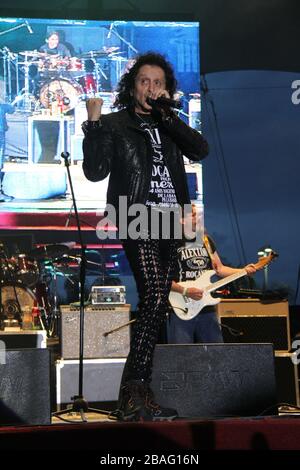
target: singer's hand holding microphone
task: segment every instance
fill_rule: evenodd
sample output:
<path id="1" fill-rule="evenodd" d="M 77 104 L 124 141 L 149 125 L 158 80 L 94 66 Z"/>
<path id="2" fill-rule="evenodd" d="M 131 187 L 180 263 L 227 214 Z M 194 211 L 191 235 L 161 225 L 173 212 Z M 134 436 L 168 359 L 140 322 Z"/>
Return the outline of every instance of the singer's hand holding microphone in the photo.
<path id="1" fill-rule="evenodd" d="M 152 108 L 159 107 L 164 109 L 173 108 L 181 108 L 181 102 L 178 100 L 173 99 L 165 97 L 166 96 L 161 96 L 156 99 L 155 99 L 148 97 L 146 101 Z"/>

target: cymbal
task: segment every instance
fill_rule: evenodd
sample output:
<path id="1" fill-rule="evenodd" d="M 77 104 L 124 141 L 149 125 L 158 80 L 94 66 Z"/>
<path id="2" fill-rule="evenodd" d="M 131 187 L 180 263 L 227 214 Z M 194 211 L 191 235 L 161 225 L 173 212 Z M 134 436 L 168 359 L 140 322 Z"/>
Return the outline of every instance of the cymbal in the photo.
<path id="1" fill-rule="evenodd" d="M 103 49 L 105 52 L 109 53 L 113 53 L 121 48 L 117 46 L 113 46 L 109 47 L 104 46 Z"/>
<path id="2" fill-rule="evenodd" d="M 59 244 L 48 244 L 50 245 L 45 245 L 40 247 L 34 248 L 34 249 L 30 251 L 29 255 L 37 259 L 58 258 L 67 253 L 69 249 L 68 246 Z"/>
<path id="3" fill-rule="evenodd" d="M 27 56 L 44 57 L 48 54 L 44 52 L 34 51 L 23 51 L 18 53 L 21 55 Z"/>
<path id="4" fill-rule="evenodd" d="M 96 50 L 94 51 L 90 51 L 80 54 L 79 58 L 86 58 L 88 59 L 96 57 L 104 57 L 108 56 L 109 53 L 103 50 Z"/>

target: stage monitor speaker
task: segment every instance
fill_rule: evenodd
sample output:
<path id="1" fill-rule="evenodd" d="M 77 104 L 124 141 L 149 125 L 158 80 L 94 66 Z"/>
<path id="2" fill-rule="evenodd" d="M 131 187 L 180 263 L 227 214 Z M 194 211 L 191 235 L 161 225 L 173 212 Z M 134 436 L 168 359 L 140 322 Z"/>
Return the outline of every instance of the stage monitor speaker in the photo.
<path id="1" fill-rule="evenodd" d="M 89 403 L 116 402 L 118 399 L 120 384 L 126 358 L 116 358 L 114 359 L 85 359 L 83 362 L 83 394 L 85 398 Z M 79 360 L 58 360 L 56 363 L 56 401 L 58 409 L 63 405 L 72 404 L 72 396 L 77 395 L 78 389 Z"/>
<path id="2" fill-rule="evenodd" d="M 97 358 L 124 357 L 128 355 L 130 338 L 128 322 L 130 315 L 130 305 L 128 304 L 114 306 L 109 304 L 100 306 L 94 305 L 85 308 L 84 317 L 84 358 L 88 359 Z M 67 306 L 61 306 L 61 354 L 64 359 L 77 359 L 79 356 L 79 334 L 80 312 L 79 307 Z"/>
<path id="3" fill-rule="evenodd" d="M 276 402 L 277 403 L 273 345 L 269 344 L 193 344 L 189 345 L 156 345 L 154 357 L 152 386 L 156 400 L 160 405 L 177 409 L 180 417 L 207 418 L 234 416 L 255 416 L 268 410 L 268 414 L 277 414 Z"/>
<path id="4" fill-rule="evenodd" d="M 0 369 L 0 425 L 41 425 L 50 424 L 51 420 L 50 391 L 50 354 L 48 349 L 22 349 L 18 350 L 5 350 L 1 352 Z"/>

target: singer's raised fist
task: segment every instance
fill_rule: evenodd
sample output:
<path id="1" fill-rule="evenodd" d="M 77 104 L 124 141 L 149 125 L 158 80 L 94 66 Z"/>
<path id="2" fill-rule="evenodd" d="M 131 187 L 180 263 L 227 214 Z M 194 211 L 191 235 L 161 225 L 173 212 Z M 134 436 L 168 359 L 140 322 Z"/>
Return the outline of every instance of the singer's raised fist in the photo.
<path id="1" fill-rule="evenodd" d="M 91 121 L 97 121 L 100 119 L 101 115 L 101 111 L 103 103 L 103 99 L 101 98 L 92 98 L 87 100 L 86 105 L 88 116 L 88 120 Z"/>

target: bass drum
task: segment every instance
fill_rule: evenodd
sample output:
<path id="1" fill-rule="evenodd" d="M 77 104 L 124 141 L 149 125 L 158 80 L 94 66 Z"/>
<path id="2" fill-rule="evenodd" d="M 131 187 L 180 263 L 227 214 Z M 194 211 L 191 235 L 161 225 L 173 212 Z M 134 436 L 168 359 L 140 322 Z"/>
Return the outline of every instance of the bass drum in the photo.
<path id="1" fill-rule="evenodd" d="M 20 284 L 14 283 L 9 284 L 2 284 L 0 287 L 1 291 L 2 307 L 3 305 L 2 315 L 8 319 L 11 320 L 17 319 L 19 316 L 19 305 L 22 313 L 22 322 L 25 323 L 32 321 L 32 309 L 36 302 L 36 297 L 34 293 L 27 287 Z"/>
<path id="2" fill-rule="evenodd" d="M 42 105 L 46 108 L 50 109 L 55 107 L 57 111 L 61 110 L 62 112 L 66 112 L 74 108 L 77 104 L 80 98 L 83 94 L 83 89 L 80 84 L 75 82 L 64 79 L 57 79 L 46 82 L 41 88 L 40 93 L 40 101 Z"/>

